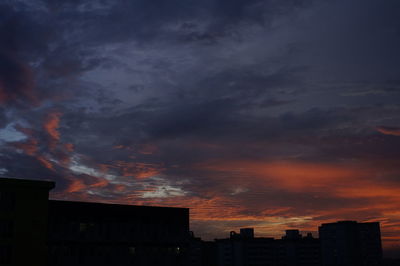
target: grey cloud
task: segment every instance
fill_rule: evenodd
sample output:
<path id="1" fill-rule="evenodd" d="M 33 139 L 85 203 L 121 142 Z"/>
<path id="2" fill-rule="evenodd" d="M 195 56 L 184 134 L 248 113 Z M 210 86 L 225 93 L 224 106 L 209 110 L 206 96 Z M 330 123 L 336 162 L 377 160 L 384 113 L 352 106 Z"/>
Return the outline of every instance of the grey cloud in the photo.
<path id="1" fill-rule="evenodd" d="M 25 65 L 18 61 L 15 57 L 8 55 L 4 54 L 0 54 L 0 103 L 7 105 L 7 104 L 20 106 L 22 107 L 26 105 L 36 105 L 38 100 L 34 90 L 34 85 L 35 87 L 33 76 L 29 67 Z"/>
<path id="2" fill-rule="evenodd" d="M 4 108 L 0 107 L 0 129 L 1 129 L 6 126 L 8 118 L 7 120 L 7 118 L 5 113 L 5 109 Z"/>
<path id="3" fill-rule="evenodd" d="M 5 168 L 8 171 L 4 174 L 8 177 L 21 178 L 31 179 L 46 180 L 53 180 L 57 182 L 57 189 L 64 190 L 68 184 L 64 176 L 65 172 L 61 169 L 57 172 L 51 170 L 41 165 L 38 160 L 34 157 L 26 155 L 19 153 L 11 152 L 9 149 L 6 155 L 5 153 L 0 154 L 0 166 Z M 2 149 L 3 152 L 7 150 Z"/>

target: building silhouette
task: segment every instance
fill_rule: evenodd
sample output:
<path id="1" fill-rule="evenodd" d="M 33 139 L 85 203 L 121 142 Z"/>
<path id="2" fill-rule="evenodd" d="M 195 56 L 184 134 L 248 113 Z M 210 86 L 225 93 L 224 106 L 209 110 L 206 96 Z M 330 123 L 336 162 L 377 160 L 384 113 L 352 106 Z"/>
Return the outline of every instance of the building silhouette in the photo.
<path id="1" fill-rule="evenodd" d="M 49 190 L 55 187 L 55 182 L 31 180 L 0 178 L 0 265 L 17 266 L 45 266 L 82 265 L 89 266 L 114 265 L 118 266 L 127 265 L 150 266 L 156 265 L 177 266 L 189 265 L 190 260 L 188 251 L 191 238 L 189 232 L 189 209 L 185 208 L 153 207 L 81 202 L 48 200 Z"/>
<path id="2" fill-rule="evenodd" d="M 27 266 L 25 265 L 38 266 L 46 265 L 48 251 L 47 246 L 48 200 L 49 190 L 55 187 L 55 182 L 4 178 L 0 178 L 0 265 Z"/>
<path id="3" fill-rule="evenodd" d="M 117 266 L 134 265 L 159 265 L 174 266 L 185 265 L 189 239 L 189 209 L 182 208 L 153 207 L 112 204 L 49 200 L 49 236 L 48 240 L 49 252 L 49 265 L 59 266 L 82 265 L 113 265 Z"/>
<path id="4" fill-rule="evenodd" d="M 358 223 L 354 221 L 339 221 L 341 222 L 322 224 L 319 228 L 319 235 L 321 243 L 322 259 L 322 266 L 374 266 L 381 265 L 382 257 L 382 253 L 380 229 L 378 222 L 366 223 Z"/>
<path id="5" fill-rule="evenodd" d="M 303 237 L 298 230 L 287 230 L 284 236 L 280 239 L 264 237 L 254 237 L 254 228 L 242 228 L 239 233 L 232 231 L 228 238 L 211 241 L 203 241 L 189 231 L 189 208 L 154 207 L 69 201 L 48 200 L 49 192 L 55 186 L 54 182 L 46 181 L 0 178 L 0 265 L 11 266 L 69 266 L 73 265 L 90 266 L 125 266 L 129 265 L 144 266 L 162 265 L 167 266 L 363 266 L 396 265 L 397 260 L 388 260 L 382 265 L 382 250 L 379 223 L 360 223 L 353 221 L 345 221 L 323 224 L 319 228 L 319 238 L 314 238 L 310 233 Z"/>
<path id="6" fill-rule="evenodd" d="M 254 237 L 254 228 L 241 228 L 239 234 L 233 231 L 230 234 L 230 238 L 226 239 L 216 239 L 218 254 L 218 266 L 248 266 L 252 265 L 273 266 L 320 266 L 320 249 L 319 240 L 314 238 L 309 233 L 305 238 L 300 234 L 298 230 L 287 230 L 286 235 L 279 239 L 260 237 Z"/>
<path id="7" fill-rule="evenodd" d="M 277 251 L 275 242 L 273 238 L 255 238 L 253 228 L 242 228 L 239 234 L 233 231 L 230 234 L 230 238 L 224 239 L 216 239 L 217 251 L 217 266 L 236 266 L 259 265 L 271 266 L 276 264 L 276 253 Z"/>
<path id="8" fill-rule="evenodd" d="M 286 230 L 286 234 L 280 240 L 276 240 L 278 244 L 278 249 L 279 253 L 278 261 L 277 265 L 288 266 L 321 266 L 321 260 L 320 243 L 319 239 L 313 237 L 311 233 L 309 233 L 305 236 L 302 236 L 298 230 Z"/>
<path id="9" fill-rule="evenodd" d="M 217 266 L 217 256 L 216 241 L 203 241 L 201 238 L 192 236 L 189 241 L 188 256 L 187 265 L 194 266 Z"/>

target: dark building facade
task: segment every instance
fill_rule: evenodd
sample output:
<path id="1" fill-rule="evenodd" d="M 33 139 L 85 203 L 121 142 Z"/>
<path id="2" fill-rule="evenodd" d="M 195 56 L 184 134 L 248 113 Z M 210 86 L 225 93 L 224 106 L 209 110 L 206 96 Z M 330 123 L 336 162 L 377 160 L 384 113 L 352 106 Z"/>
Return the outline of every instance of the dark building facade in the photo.
<path id="1" fill-rule="evenodd" d="M 276 240 L 278 247 L 278 261 L 277 265 L 282 266 L 321 266 L 321 260 L 320 243 L 319 239 L 313 237 L 311 233 L 307 234 L 306 236 L 302 236 L 298 230 L 286 230 L 286 234 L 280 240 Z"/>
<path id="2" fill-rule="evenodd" d="M 28 265 L 35 266 L 41 266 L 46 265 L 48 251 L 46 243 L 48 215 L 48 200 L 49 190 L 55 186 L 54 182 L 46 181 L 37 181 L 20 179 L 0 178 L 0 265 L 24 266 Z"/>
<path id="3" fill-rule="evenodd" d="M 381 265 L 382 257 L 381 237 L 380 232 L 380 227 L 378 222 L 366 223 L 358 223 L 354 221 L 341 221 L 341 222 L 322 224 L 319 228 L 319 233 L 321 244 L 322 258 L 323 266 L 376 266 Z"/>
<path id="4" fill-rule="evenodd" d="M 258 237 L 254 237 L 254 232 L 252 228 L 245 228 L 240 230 L 240 234 L 231 231 L 230 238 L 226 239 L 220 239 L 216 240 L 218 254 L 217 258 L 218 266 L 320 266 L 320 249 L 319 240 L 314 238 L 310 234 L 306 237 L 301 236 L 298 230 L 287 230 L 285 236 L 281 239 L 276 240 L 272 238 Z"/>
<path id="5" fill-rule="evenodd" d="M 216 239 L 217 249 L 217 266 L 254 266 L 259 265 L 268 266 L 272 266 L 276 265 L 276 244 L 273 238 L 255 238 L 252 229 L 249 228 L 241 229 L 240 235 L 232 231 L 229 239 Z"/>
<path id="6" fill-rule="evenodd" d="M 0 178 L 0 265 L 9 266 L 51 266 L 76 265 L 97 266 L 106 265 L 125 266 L 129 265 L 146 266 L 161 265 L 170 266 L 191 265 L 190 262 L 200 258 L 190 257 L 191 239 L 189 232 L 189 209 L 183 208 L 154 207 L 95 203 L 48 200 L 49 192 L 55 186 L 54 182 L 46 181 Z"/>
<path id="7" fill-rule="evenodd" d="M 217 247 L 215 241 L 204 241 L 200 238 L 192 236 L 189 242 L 188 255 L 188 259 L 186 265 L 191 266 L 217 266 Z"/>
<path id="8" fill-rule="evenodd" d="M 181 208 L 173 208 L 138 206 L 81 202 L 61 201 L 50 200 L 49 205 L 49 266 L 92 265 L 113 265 L 117 266 L 136 265 L 161 265 L 172 266 L 186 265 L 189 243 L 189 209 Z"/>

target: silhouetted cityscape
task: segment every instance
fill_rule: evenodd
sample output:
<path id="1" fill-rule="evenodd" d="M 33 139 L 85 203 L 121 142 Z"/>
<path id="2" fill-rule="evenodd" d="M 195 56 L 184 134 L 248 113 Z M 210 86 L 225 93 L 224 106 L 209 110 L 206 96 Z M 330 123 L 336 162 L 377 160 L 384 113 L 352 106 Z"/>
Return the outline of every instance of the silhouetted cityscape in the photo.
<path id="1" fill-rule="evenodd" d="M 281 239 L 262 237 L 255 237 L 254 228 L 241 228 L 239 233 L 232 231 L 228 238 L 211 241 L 204 241 L 194 235 L 189 228 L 189 208 L 154 207 L 67 201 L 48 200 L 49 192 L 55 186 L 55 182 L 18 179 L 0 178 L 0 265 L 18 266 L 27 265 L 37 266 L 102 265 L 124 265 L 225 266 L 364 266 L 396 265 L 396 260 L 383 265 L 380 226 L 378 222 L 359 223 L 355 221 L 343 221 L 323 224 L 318 228 L 319 238 L 314 237 L 310 232 L 304 236 L 296 229 L 287 230 Z"/>

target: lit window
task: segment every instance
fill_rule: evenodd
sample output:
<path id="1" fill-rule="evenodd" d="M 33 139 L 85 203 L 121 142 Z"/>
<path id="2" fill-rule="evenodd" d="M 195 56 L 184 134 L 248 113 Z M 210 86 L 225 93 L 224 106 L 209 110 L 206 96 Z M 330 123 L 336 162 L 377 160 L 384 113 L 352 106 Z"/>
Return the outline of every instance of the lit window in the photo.
<path id="1" fill-rule="evenodd" d="M 129 247 L 129 253 L 130 255 L 134 255 L 136 252 L 136 248 L 134 247 Z"/>
<path id="2" fill-rule="evenodd" d="M 87 224 L 85 223 L 80 223 L 79 226 L 79 231 L 81 232 L 85 232 L 87 229 Z"/>

